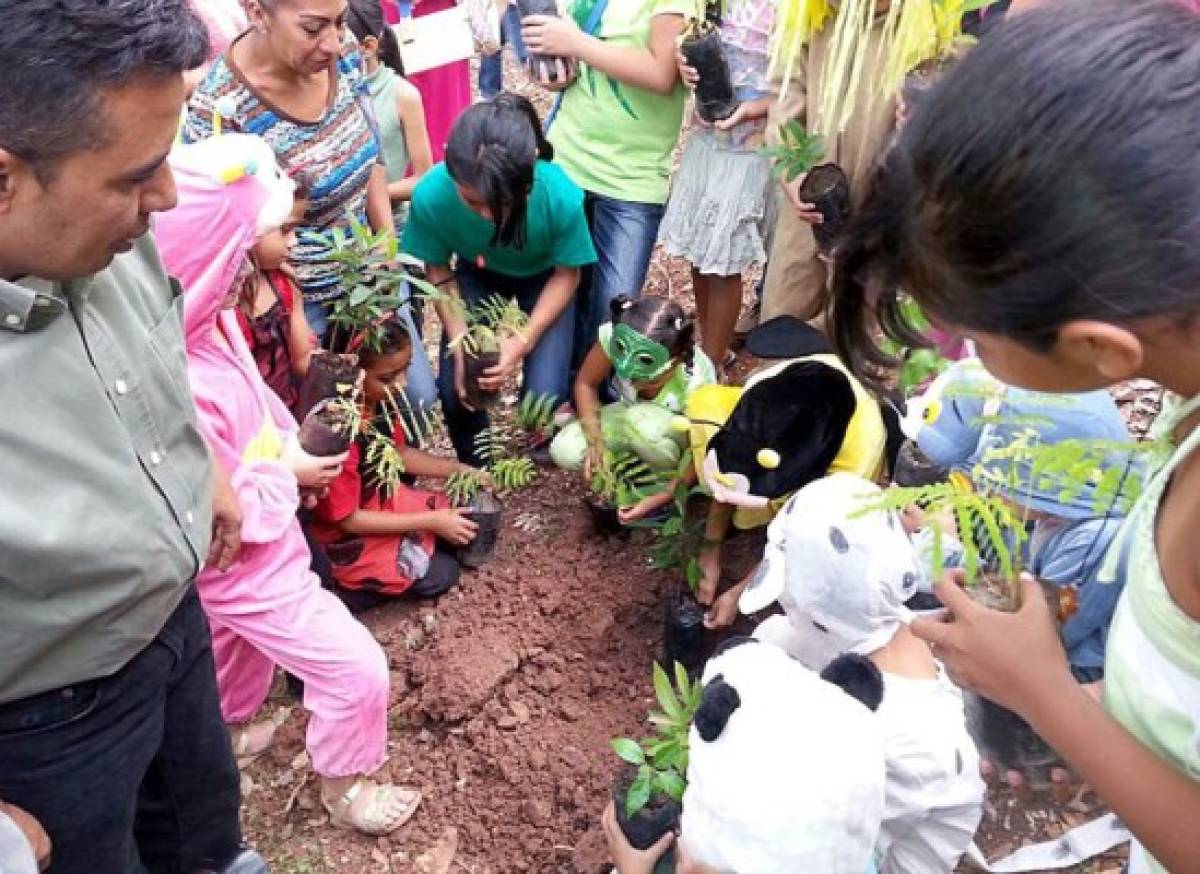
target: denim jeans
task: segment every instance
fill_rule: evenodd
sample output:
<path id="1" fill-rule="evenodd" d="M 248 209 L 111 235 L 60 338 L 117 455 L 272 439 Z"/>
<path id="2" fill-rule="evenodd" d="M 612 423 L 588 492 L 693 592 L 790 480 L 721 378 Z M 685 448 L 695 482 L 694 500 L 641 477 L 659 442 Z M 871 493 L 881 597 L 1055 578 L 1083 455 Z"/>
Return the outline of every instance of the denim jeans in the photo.
<path id="1" fill-rule="evenodd" d="M 640 298 L 664 211 L 663 205 L 621 201 L 591 192 L 586 192 L 585 209 L 598 259 L 597 263 L 584 269 L 577 301 L 573 371 L 577 369 L 597 338 L 599 326 L 610 319 L 610 302 L 621 293 L 632 298 Z"/>
<path id="2" fill-rule="evenodd" d="M 397 312 L 397 317 L 406 327 L 412 343 L 412 358 L 406 375 L 407 383 L 404 391 L 412 407 L 431 409 L 437 401 L 438 391 L 431 363 L 422 341 L 421 334 L 414 321 L 411 302 L 407 302 Z M 329 325 L 327 306 L 323 303 L 305 302 L 305 314 L 310 326 L 319 339 L 322 346 L 326 346 Z"/>
<path id="3" fill-rule="evenodd" d="M 495 54 L 481 59 L 479 71 L 479 91 L 482 98 L 488 100 L 495 98 L 503 91 L 503 48 Z M 521 18 L 516 4 L 508 4 L 501 20 L 501 44 L 511 46 L 518 60 L 523 64 L 528 57 L 521 33 Z"/>
<path id="4" fill-rule="evenodd" d="M 116 674 L 0 705 L 0 798 L 25 809 L 39 820 L 53 842 L 52 874 L 191 874 L 224 869 L 241 851 L 239 820 L 239 777 L 220 709 L 208 627 L 197 594 L 192 587 L 156 638 Z"/>
<path id="5" fill-rule="evenodd" d="M 576 304 L 572 301 L 529 351 L 523 362 L 522 394 L 550 395 L 560 402 L 569 398 L 570 378 L 569 374 Z M 474 465 L 480 462 L 474 450 L 475 437 L 490 424 L 486 411 L 470 411 L 462 405 L 455 390 L 453 357 L 443 337 L 440 359 L 439 385 L 444 415 L 451 440 L 460 461 Z M 469 306 L 496 294 L 513 298 L 525 313 L 531 313 L 552 273 L 548 271 L 529 278 L 516 278 L 462 264 L 456 271 L 457 284 L 464 302 Z"/>

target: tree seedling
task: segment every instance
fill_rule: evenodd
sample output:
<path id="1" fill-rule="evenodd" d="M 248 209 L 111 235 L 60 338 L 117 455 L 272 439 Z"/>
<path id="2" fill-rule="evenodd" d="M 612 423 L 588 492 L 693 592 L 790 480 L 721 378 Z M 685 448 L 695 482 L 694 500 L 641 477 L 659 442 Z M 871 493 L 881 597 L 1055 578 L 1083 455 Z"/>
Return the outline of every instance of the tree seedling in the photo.
<path id="1" fill-rule="evenodd" d="M 678 663 L 673 664 L 674 684 L 663 667 L 655 662 L 653 669 L 653 685 L 659 708 L 647 717 L 655 730 L 651 736 L 638 741 L 628 738 L 618 738 L 609 742 L 618 757 L 638 770 L 626 793 L 623 810 L 627 818 L 633 818 L 655 798 L 668 798 L 681 803 L 686 787 L 689 730 L 703 692 L 702 685 L 689 679 L 686 669 Z"/>
<path id="2" fill-rule="evenodd" d="M 823 141 L 821 136 L 809 134 L 797 119 L 792 119 L 779 126 L 780 141 L 777 145 L 761 148 L 761 154 L 774 160 L 773 173 L 790 184 L 810 170 L 822 160 L 824 153 Z"/>
<path id="3" fill-rule="evenodd" d="M 407 283 L 413 294 L 439 301 L 445 296 L 422 276 L 420 262 L 400 252 L 397 238 L 391 230 L 373 231 L 351 214 L 348 218 L 349 231 L 339 226 L 326 233 L 304 232 L 302 239 L 328 249 L 328 258 L 339 266 L 341 293 L 329 306 L 328 320 L 336 341 L 333 348 L 345 348 L 353 338 L 365 348 L 377 351 L 382 338 L 381 326 L 385 317 L 399 309 L 407 300 L 402 288 Z"/>

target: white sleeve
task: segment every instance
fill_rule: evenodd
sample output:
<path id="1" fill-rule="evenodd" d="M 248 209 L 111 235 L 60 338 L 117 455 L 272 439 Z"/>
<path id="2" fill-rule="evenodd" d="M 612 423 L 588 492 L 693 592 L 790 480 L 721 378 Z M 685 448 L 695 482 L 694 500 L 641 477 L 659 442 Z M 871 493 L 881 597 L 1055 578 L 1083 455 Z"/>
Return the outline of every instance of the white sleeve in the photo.
<path id="1" fill-rule="evenodd" d="M 7 874 L 38 874 L 38 866 L 31 847 L 16 823 L 4 813 L 0 811 L 0 872 Z"/>

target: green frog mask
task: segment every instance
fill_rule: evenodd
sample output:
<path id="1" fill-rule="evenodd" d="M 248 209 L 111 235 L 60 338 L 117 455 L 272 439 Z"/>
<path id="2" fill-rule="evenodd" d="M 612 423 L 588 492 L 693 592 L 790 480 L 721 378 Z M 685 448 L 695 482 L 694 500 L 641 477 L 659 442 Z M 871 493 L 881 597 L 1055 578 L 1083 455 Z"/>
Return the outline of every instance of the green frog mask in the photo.
<path id="1" fill-rule="evenodd" d="M 600 327 L 599 342 L 610 360 L 618 377 L 631 382 L 647 382 L 664 374 L 672 366 L 672 356 L 664 345 L 640 334 L 625 324 L 606 323 Z"/>

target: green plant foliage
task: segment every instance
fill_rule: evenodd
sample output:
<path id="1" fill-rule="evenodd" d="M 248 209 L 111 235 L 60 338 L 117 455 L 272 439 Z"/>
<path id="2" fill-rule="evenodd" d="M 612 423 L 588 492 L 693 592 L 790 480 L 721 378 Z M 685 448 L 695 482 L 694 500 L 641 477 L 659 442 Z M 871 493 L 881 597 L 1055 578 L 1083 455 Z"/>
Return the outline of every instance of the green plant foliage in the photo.
<path id="1" fill-rule="evenodd" d="M 472 306 L 467 306 L 458 298 L 453 303 L 466 325 L 466 331 L 450 343 L 451 348 L 461 348 L 473 358 L 498 351 L 501 341 L 507 337 L 521 336 L 528 322 L 528 317 L 514 300 L 497 295 L 492 295 Z"/>
<path id="2" fill-rule="evenodd" d="M 773 173 L 791 184 L 823 159 L 824 147 L 820 136 L 808 134 L 803 125 L 796 119 L 792 119 L 779 126 L 780 143 L 775 146 L 763 148 L 760 153 L 774 160 Z"/>
<path id="3" fill-rule="evenodd" d="M 590 483 L 591 492 L 612 507 L 628 507 L 649 496 L 655 494 L 665 486 L 665 480 L 662 474 L 654 471 L 639 457 L 631 451 L 614 452 L 606 449 L 603 454 L 602 461 L 592 472 Z"/>
<path id="4" fill-rule="evenodd" d="M 483 482 L 478 471 L 458 471 L 447 478 L 444 485 L 444 491 L 455 507 L 462 507 L 469 505 L 481 489 Z"/>
<path id="5" fill-rule="evenodd" d="M 362 345 L 369 349 L 378 349 L 381 338 L 380 326 L 384 317 L 400 308 L 405 302 L 402 289 L 406 282 L 414 294 L 434 299 L 443 298 L 437 288 L 415 273 L 420 263 L 399 252 L 399 245 L 394 233 L 389 230 L 375 232 L 351 215 L 348 219 L 349 231 L 339 226 L 326 233 L 305 232 L 301 235 L 306 241 L 328 248 L 330 260 L 339 265 L 342 294 L 330 304 L 328 320 L 343 342 L 360 335 Z"/>
<path id="6" fill-rule="evenodd" d="M 543 394 L 539 395 L 527 394 L 521 400 L 516 412 L 515 423 L 517 427 L 526 431 L 543 431 L 551 428 L 554 424 L 558 405 L 557 398 L 551 394 Z"/>
<path id="7" fill-rule="evenodd" d="M 625 810 L 627 817 L 633 817 L 655 797 L 667 797 L 681 802 L 686 788 L 685 776 L 688 763 L 688 739 L 691 723 L 699 706 L 703 690 L 699 681 L 692 682 L 681 664 L 673 663 L 674 682 L 661 665 L 654 663 L 652 681 L 658 706 L 648 717 L 654 733 L 638 742 L 629 738 L 614 738 L 610 743 L 618 757 L 637 768 L 637 774 L 626 793 Z"/>
<path id="8" fill-rule="evenodd" d="M 899 361 L 900 365 L 897 377 L 897 385 L 903 395 L 907 397 L 949 367 L 951 362 L 939 355 L 934 348 L 920 348 L 910 349 L 901 346 L 894 341 L 885 338 L 883 345 L 884 351 Z M 900 312 L 903 319 L 912 330 L 919 333 L 927 331 L 931 326 L 915 300 L 905 294 L 900 301 Z"/>
<path id="9" fill-rule="evenodd" d="M 654 527 L 655 539 L 650 551 L 650 564 L 656 570 L 675 571 L 681 574 L 691 590 L 695 592 L 699 584 L 702 574 L 697 558 L 702 544 L 705 522 L 704 518 L 693 518 L 689 511 L 691 499 L 695 496 L 704 494 L 703 487 L 688 484 L 686 475 L 692 464 L 691 450 L 684 452 L 679 466 L 673 475 L 675 486 L 666 516 L 658 523 L 642 523 L 641 527 Z M 665 478 L 659 481 L 665 485 Z"/>
<path id="10" fill-rule="evenodd" d="M 945 571 L 944 557 L 940 549 L 940 536 L 947 533 L 939 520 L 948 513 L 953 520 L 957 529 L 956 534 L 963 547 L 968 581 L 976 581 L 981 570 L 981 556 L 989 545 L 997 557 L 1000 571 L 1006 579 L 1015 579 L 1020 569 L 1021 548 L 1028 536 L 1024 520 L 1009 503 L 998 496 L 977 492 L 957 480 L 924 486 L 886 489 L 877 494 L 868 493 L 861 508 L 853 515 L 858 516 L 873 512 L 899 512 L 912 505 L 918 505 L 926 511 L 929 524 L 937 535 L 934 539 L 935 553 L 932 558 L 930 571 L 935 579 Z"/>

